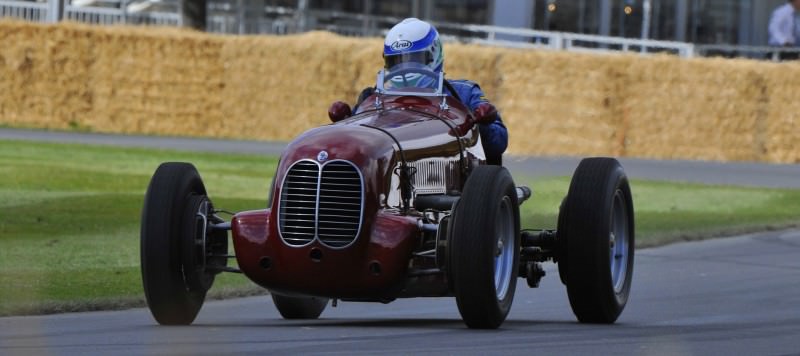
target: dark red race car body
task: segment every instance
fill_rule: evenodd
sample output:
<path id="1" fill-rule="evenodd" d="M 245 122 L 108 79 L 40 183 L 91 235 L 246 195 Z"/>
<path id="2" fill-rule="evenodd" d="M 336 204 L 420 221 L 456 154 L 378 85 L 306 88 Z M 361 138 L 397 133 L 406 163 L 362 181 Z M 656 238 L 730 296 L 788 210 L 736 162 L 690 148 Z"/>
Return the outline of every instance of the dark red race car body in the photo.
<path id="1" fill-rule="evenodd" d="M 478 131 L 470 123 L 471 118 L 463 105 L 451 97 L 384 96 L 380 105 L 375 105 L 375 96 L 361 104 L 362 110 L 349 119 L 307 131 L 288 145 L 281 158 L 273 183 L 268 209 L 238 213 L 232 220 L 232 236 L 239 267 L 251 280 L 266 288 L 283 294 L 309 295 L 347 300 L 388 301 L 399 297 L 442 296 L 450 294 L 444 273 L 424 273 L 426 267 L 435 268 L 435 260 L 414 258 L 414 253 L 423 249 L 424 213 L 404 206 L 397 186 L 398 168 L 404 160 L 415 165 L 416 194 L 425 193 L 424 186 L 433 187 L 431 193 L 443 194 L 461 190 L 464 176 L 460 173 L 470 164 L 483 163 Z M 288 243 L 285 235 L 298 236 L 302 234 L 288 232 L 288 225 L 304 215 L 286 213 L 309 211 L 291 207 L 292 201 L 302 195 L 286 191 L 293 183 L 287 183 L 287 175 L 293 177 L 304 168 L 322 170 L 320 189 L 326 189 L 326 166 L 332 162 L 338 162 L 337 167 L 344 169 L 350 164 L 359 175 L 362 192 L 359 216 L 349 215 L 340 223 L 333 214 L 348 203 L 337 201 L 326 207 L 317 202 L 321 215 L 324 207 L 331 215 L 328 222 L 317 221 L 315 216 L 295 229 L 307 228 L 307 235 L 312 237 Z M 358 227 L 349 242 L 336 235 L 335 243 L 324 243 L 325 238 L 311 231 L 323 232 L 321 225 L 353 224 L 358 219 Z M 328 179 L 334 192 L 337 176 Z M 351 195 L 349 202 L 358 202 Z"/>

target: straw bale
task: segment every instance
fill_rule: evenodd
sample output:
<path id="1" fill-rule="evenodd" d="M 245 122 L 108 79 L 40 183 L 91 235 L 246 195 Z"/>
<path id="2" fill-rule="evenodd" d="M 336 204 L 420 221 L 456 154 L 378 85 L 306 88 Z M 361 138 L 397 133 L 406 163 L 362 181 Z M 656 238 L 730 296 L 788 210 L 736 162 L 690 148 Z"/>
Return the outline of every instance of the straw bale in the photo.
<path id="1" fill-rule="evenodd" d="M 444 69 L 446 73 L 446 77 L 452 79 L 467 79 L 478 83 L 491 102 L 500 100 L 499 93 L 499 88 L 502 82 L 501 71 L 498 70 L 499 61 L 505 51 L 500 48 L 474 45 L 454 44 L 445 44 L 444 48 L 445 58 L 445 62 Z"/>
<path id="2" fill-rule="evenodd" d="M 100 27 L 67 23 L 44 25 L 0 20 L 0 124 L 63 129 L 84 128 L 100 132 L 114 132 L 288 140 L 307 129 L 327 123 L 327 106 L 336 99 L 352 103 L 363 88 L 374 85 L 376 71 L 382 66 L 380 38 L 352 39 L 322 32 L 288 36 L 221 36 L 174 28 Z M 672 56 L 598 55 L 511 49 L 449 43 L 445 47 L 447 77 L 477 81 L 502 114 L 510 133 L 510 152 L 520 154 L 557 155 L 611 155 L 679 159 L 737 160 L 800 163 L 800 104 L 793 90 L 800 85 L 800 63 L 776 64 L 744 60 L 714 59 L 682 60 Z"/>
<path id="3" fill-rule="evenodd" d="M 255 138 L 288 140 L 310 127 L 328 123 L 327 108 L 335 99 L 352 103 L 362 88 L 374 83 L 374 73 L 370 81 L 362 81 L 362 66 L 353 61 L 353 53 L 359 53 L 364 42 L 358 40 L 338 37 L 328 33 L 313 32 L 300 35 L 228 38 L 223 48 L 222 57 L 224 68 L 225 91 L 222 100 L 223 110 L 228 116 L 238 118 L 225 134 L 230 136 L 255 135 Z"/>
<path id="4" fill-rule="evenodd" d="M 80 48 L 79 52 L 85 52 L 91 44 L 83 38 L 73 42 L 73 31 L 68 29 L 60 30 L 18 22 L 7 22 L 0 31 L 0 87 L 2 94 L 0 100 L 0 112 L 3 122 L 14 125 L 63 128 L 75 122 L 81 114 L 89 110 L 91 105 L 87 96 L 86 87 L 82 81 L 85 76 L 91 58 L 69 51 L 74 48 Z"/>
<path id="5" fill-rule="evenodd" d="M 598 61 L 592 56 L 552 52 L 505 50 L 499 62 L 498 72 L 502 73 L 502 83 L 499 95 L 501 99 L 498 103 L 510 132 L 510 151 L 514 153 L 562 155 L 608 154 L 615 151 L 616 122 L 620 119 L 615 114 L 623 104 L 619 100 L 619 90 L 614 79 L 618 76 L 616 65 L 618 61 L 614 56 L 603 62 Z"/>
<path id="6" fill-rule="evenodd" d="M 626 149 L 628 154 L 635 156 L 661 158 L 673 158 L 690 157 L 697 159 L 722 160 L 758 160 L 761 153 L 754 149 L 754 131 L 764 84 L 762 76 L 751 63 L 720 59 L 683 61 L 663 57 L 645 61 L 634 61 L 629 68 L 629 86 L 633 95 L 630 99 L 630 116 L 637 118 L 631 121 Z"/>
<path id="7" fill-rule="evenodd" d="M 222 65 L 219 60 L 222 43 L 219 38 L 210 37 L 187 31 L 142 32 L 138 29 L 112 27 L 90 32 L 94 46 L 91 53 L 94 59 L 91 74 L 88 79 L 93 92 L 93 111 L 86 121 L 87 126 L 99 131 L 129 132 L 180 135 L 214 136 L 223 125 L 220 103 L 222 87 Z"/>
<path id="8" fill-rule="evenodd" d="M 757 137 L 765 152 L 765 161 L 780 163 L 800 163 L 800 101 L 797 94 L 797 90 L 800 86 L 800 64 L 792 63 L 786 63 L 770 66 L 764 75 L 767 89 L 766 97 L 768 101 L 765 105 L 766 109 L 763 115 L 767 118 L 759 122 L 758 127 L 760 135 Z"/>
<path id="9" fill-rule="evenodd" d="M 3 121 L 15 125 L 55 128 L 85 128 L 105 132 L 129 132 L 171 134 L 210 135 L 205 123 L 220 121 L 214 118 L 214 109 L 219 112 L 219 106 L 207 101 L 218 97 L 211 92 L 215 87 L 214 81 L 205 80 L 210 76 L 220 77 L 212 70 L 219 65 L 218 45 L 215 53 L 209 42 L 215 41 L 197 33 L 173 29 L 149 30 L 133 27 L 111 27 L 107 28 L 67 23 L 51 26 L 4 22 L 0 26 L 4 42 L 12 45 L 3 46 L 4 70 Z"/>

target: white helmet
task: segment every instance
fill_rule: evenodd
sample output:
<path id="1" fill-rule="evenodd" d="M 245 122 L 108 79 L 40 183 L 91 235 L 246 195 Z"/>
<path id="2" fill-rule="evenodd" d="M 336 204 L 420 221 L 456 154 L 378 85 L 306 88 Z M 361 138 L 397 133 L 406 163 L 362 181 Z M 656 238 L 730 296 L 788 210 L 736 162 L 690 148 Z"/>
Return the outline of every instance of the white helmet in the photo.
<path id="1" fill-rule="evenodd" d="M 415 18 L 407 18 L 390 29 L 385 38 L 383 56 L 384 54 L 385 68 L 389 69 L 399 64 L 410 62 L 418 63 L 424 65 L 434 72 L 441 72 L 443 69 L 443 62 L 444 58 L 442 45 L 437 31 L 433 25 Z"/>

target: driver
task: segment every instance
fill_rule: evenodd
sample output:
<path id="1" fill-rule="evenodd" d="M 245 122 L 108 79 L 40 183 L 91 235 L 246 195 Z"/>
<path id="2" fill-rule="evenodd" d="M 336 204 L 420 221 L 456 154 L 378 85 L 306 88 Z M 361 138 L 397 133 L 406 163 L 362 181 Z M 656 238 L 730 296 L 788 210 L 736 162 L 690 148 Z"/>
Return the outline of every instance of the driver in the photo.
<path id="1" fill-rule="evenodd" d="M 390 29 L 385 38 L 383 54 L 386 70 L 399 64 L 412 62 L 424 65 L 437 74 L 443 71 L 444 58 L 443 49 L 437 30 L 430 24 L 415 18 L 407 18 Z M 466 80 L 448 80 L 456 93 L 448 93 L 459 98 L 463 104 L 471 110 L 478 123 L 482 144 L 489 164 L 501 164 L 502 153 L 507 149 L 508 134 L 500 116 L 489 102 L 477 83 Z M 355 108 L 365 99 L 373 93 L 374 88 L 366 88 L 359 97 Z"/>

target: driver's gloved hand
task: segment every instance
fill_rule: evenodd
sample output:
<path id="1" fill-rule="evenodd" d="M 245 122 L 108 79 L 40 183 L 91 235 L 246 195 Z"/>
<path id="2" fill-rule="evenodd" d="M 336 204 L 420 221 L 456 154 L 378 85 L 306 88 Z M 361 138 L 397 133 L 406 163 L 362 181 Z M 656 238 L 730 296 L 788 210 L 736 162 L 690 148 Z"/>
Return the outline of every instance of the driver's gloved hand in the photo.
<path id="1" fill-rule="evenodd" d="M 495 107 L 491 104 L 487 102 L 483 102 L 478 105 L 473 111 L 473 116 L 476 123 L 483 124 L 489 124 L 494 122 L 497 118 L 497 111 Z"/>

